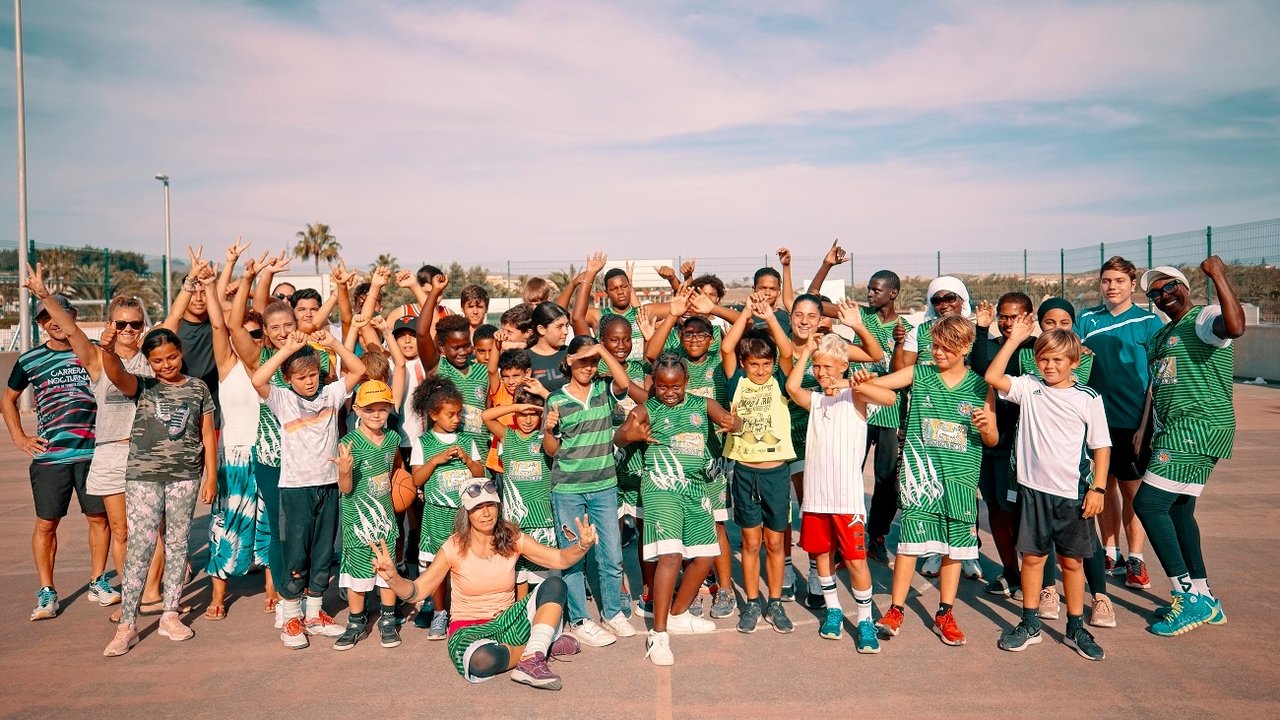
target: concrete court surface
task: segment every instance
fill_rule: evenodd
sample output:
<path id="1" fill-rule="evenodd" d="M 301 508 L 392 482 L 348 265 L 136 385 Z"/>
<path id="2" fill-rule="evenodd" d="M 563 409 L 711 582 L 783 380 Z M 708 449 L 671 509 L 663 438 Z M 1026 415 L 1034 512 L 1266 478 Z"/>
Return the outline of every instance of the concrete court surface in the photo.
<path id="1" fill-rule="evenodd" d="M 1133 592 L 1112 580 L 1119 627 L 1094 630 L 1108 657 L 1098 664 L 1081 659 L 1059 642 L 1066 618 L 1049 621 L 1046 642 L 1015 655 L 996 648 L 997 635 L 1017 620 L 1016 604 L 981 594 L 981 583 L 964 579 L 955 615 L 970 641 L 963 647 L 944 647 L 926 625 L 938 600 L 931 582 L 917 575 L 904 630 L 875 656 L 858 656 L 848 635 L 838 642 L 818 638 L 816 612 L 788 604 L 797 631 L 782 636 L 763 623 L 756 635 L 739 635 L 729 619 L 711 636 L 673 636 L 675 668 L 656 668 L 645 660 L 642 635 L 552 665 L 565 679 L 561 692 L 538 691 L 501 678 L 473 687 L 459 678 L 446 658 L 443 643 L 426 641 L 425 632 L 406 625 L 401 647 L 383 650 L 373 638 L 342 654 L 321 638 L 303 651 L 285 650 L 262 607 L 261 574 L 235 580 L 227 620 L 213 624 L 199 617 L 209 597 L 208 579 L 201 573 L 186 590 L 195 638 L 179 644 L 155 634 L 156 617 L 142 618 L 143 641 L 123 658 L 102 658 L 101 650 L 114 634 L 107 610 L 87 601 L 82 591 L 89 572 L 84 521 L 73 511 L 63 525 L 56 573 L 64 609 L 57 619 L 35 623 L 27 620 L 37 583 L 28 547 L 33 514 L 24 458 L 6 441 L 0 444 L 0 620 L 6 634 L 0 653 L 0 717 L 84 717 L 108 714 L 132 717 L 522 717 L 588 718 L 707 717 L 877 717 L 889 712 L 905 717 L 1280 717 L 1280 675 L 1269 658 L 1280 639 L 1273 616 L 1280 542 L 1280 488 L 1276 487 L 1280 394 L 1275 388 L 1236 386 L 1239 421 L 1235 458 L 1218 465 L 1198 511 L 1211 578 L 1231 620 L 1225 626 L 1205 626 L 1170 640 L 1148 634 L 1145 613 L 1167 597 L 1168 582 L 1149 552 L 1153 589 Z M 191 545 L 196 569 L 206 558 L 207 507 L 200 507 Z M 873 565 L 877 608 L 887 608 L 889 570 Z M 983 564 L 994 573 L 994 552 L 987 538 Z M 853 613 L 846 579 L 841 592 L 845 609 Z M 343 607 L 334 591 L 328 604 L 334 615 Z"/>

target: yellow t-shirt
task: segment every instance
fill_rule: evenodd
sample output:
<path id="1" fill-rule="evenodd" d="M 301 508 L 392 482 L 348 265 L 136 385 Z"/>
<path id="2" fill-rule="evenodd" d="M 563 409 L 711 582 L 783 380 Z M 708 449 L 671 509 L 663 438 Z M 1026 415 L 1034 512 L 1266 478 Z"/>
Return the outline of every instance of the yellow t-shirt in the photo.
<path id="1" fill-rule="evenodd" d="M 777 370 L 764 384 L 755 384 L 740 368 L 729 381 L 729 395 L 730 405 L 744 422 L 740 432 L 728 434 L 723 456 L 736 461 L 747 463 L 789 462 L 796 457 L 791 438 L 791 422 L 787 399 L 784 390 L 786 378 Z"/>

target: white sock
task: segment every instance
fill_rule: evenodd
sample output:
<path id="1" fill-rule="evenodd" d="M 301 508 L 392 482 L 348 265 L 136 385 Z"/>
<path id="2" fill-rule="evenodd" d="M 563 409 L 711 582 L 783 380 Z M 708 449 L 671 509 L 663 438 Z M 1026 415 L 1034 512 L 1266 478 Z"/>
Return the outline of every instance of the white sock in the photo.
<path id="1" fill-rule="evenodd" d="M 296 599 L 292 600 L 281 598 L 279 605 L 282 607 L 283 618 L 286 620 L 297 617 L 303 617 L 302 604 L 302 599 Z"/>
<path id="2" fill-rule="evenodd" d="M 540 651 L 546 656 L 555 634 L 555 628 L 551 625 L 539 623 L 532 626 L 529 639 L 525 646 L 522 657 L 529 657 Z"/>
<path id="3" fill-rule="evenodd" d="M 1104 547 L 1104 550 L 1107 558 L 1113 559 L 1119 556 L 1119 550 L 1118 546 L 1113 546 L 1109 545 Z"/>
<path id="4" fill-rule="evenodd" d="M 322 597 L 304 596 L 303 595 L 302 602 L 305 611 L 305 619 L 309 620 L 318 619 L 320 611 L 322 610 Z"/>
<path id="5" fill-rule="evenodd" d="M 820 585 L 819 590 L 824 600 L 827 609 L 842 609 L 837 593 L 837 590 L 834 576 L 822 576 L 818 578 Z"/>
<path id="6" fill-rule="evenodd" d="M 1193 578 L 1190 580 L 1192 591 L 1200 595 L 1213 599 L 1215 598 L 1207 582 L 1207 578 Z"/>
<path id="7" fill-rule="evenodd" d="M 1177 592 L 1188 593 L 1195 592 L 1188 572 L 1178 576 L 1170 576 L 1170 580 L 1173 591 Z"/>
<path id="8" fill-rule="evenodd" d="M 871 619 L 873 606 L 872 599 L 873 593 L 871 588 L 861 590 L 855 588 L 853 591 L 856 607 L 858 623 Z"/>
<path id="9" fill-rule="evenodd" d="M 808 588 L 811 595 L 821 594 L 823 591 L 821 580 L 818 573 L 816 560 L 810 559 L 809 563 L 808 580 Z"/>
<path id="10" fill-rule="evenodd" d="M 1144 554 L 1140 552 L 1133 552 L 1131 551 L 1129 555 L 1130 558 L 1145 562 Z"/>

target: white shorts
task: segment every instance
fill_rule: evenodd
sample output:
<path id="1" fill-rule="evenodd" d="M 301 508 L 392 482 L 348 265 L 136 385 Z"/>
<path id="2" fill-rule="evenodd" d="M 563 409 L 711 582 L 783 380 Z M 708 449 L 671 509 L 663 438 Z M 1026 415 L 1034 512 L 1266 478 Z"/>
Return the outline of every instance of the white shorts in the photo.
<path id="1" fill-rule="evenodd" d="M 124 493 L 126 472 L 130 450 L 130 441 L 96 444 L 86 482 L 86 490 L 89 495 L 104 496 Z"/>

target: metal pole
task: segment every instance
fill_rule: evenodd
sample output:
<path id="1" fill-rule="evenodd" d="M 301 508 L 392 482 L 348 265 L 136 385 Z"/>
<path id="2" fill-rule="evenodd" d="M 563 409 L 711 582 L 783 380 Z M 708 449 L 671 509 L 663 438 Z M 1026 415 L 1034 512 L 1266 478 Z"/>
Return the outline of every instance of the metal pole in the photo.
<path id="1" fill-rule="evenodd" d="M 164 273 L 163 280 L 164 298 L 163 307 L 166 318 L 169 313 L 171 301 L 171 236 L 169 179 L 166 174 L 163 178 L 164 206 L 165 240 L 163 263 L 163 269 Z"/>
<path id="2" fill-rule="evenodd" d="M 940 277 L 942 275 L 941 266 L 941 253 L 939 249 L 936 254 L 936 277 Z"/>
<path id="3" fill-rule="evenodd" d="M 1029 284 L 1028 261 L 1028 252 L 1025 248 L 1023 252 L 1024 288 L 1024 293 L 1029 294 Z"/>
<path id="4" fill-rule="evenodd" d="M 28 291 L 25 287 L 27 265 L 30 261 L 28 244 L 26 165 L 25 111 L 21 0 L 14 0 L 15 61 L 17 118 L 16 123 L 17 146 L 18 216 L 18 238 L 19 334 L 19 348 L 23 353 L 31 348 L 32 318 Z M 24 406 L 28 406 L 30 394 L 23 394 L 28 398 L 23 401 Z"/>
<path id="5" fill-rule="evenodd" d="M 29 331 L 26 335 L 28 348 L 33 347 L 39 344 L 39 329 L 38 324 L 28 321 Z M 39 262 L 34 239 L 28 239 L 27 244 L 27 255 L 33 267 Z M 27 292 L 28 302 L 23 305 L 27 309 L 28 317 L 33 317 L 37 312 L 34 307 L 37 300 Z"/>
<path id="6" fill-rule="evenodd" d="M 1153 265 L 1153 249 L 1152 234 L 1147 236 L 1146 250 L 1147 248 L 1147 259 L 1146 266 L 1149 270 Z M 1147 309 L 1151 312 L 1153 305 L 1153 301 L 1148 298 Z"/>
<path id="7" fill-rule="evenodd" d="M 1100 256 L 1099 265 L 1100 266 L 1106 263 L 1105 243 L 1100 242 L 1099 245 Z"/>
<path id="8" fill-rule="evenodd" d="M 1206 258 L 1213 256 L 1212 239 L 1212 226 L 1206 226 Z M 1213 303 L 1214 293 L 1213 281 L 1206 279 L 1206 302 Z"/>
<path id="9" fill-rule="evenodd" d="M 108 319 L 108 310 L 111 298 L 110 267 L 110 249 L 104 249 L 104 271 L 103 294 L 103 317 L 104 321 Z"/>
<path id="10" fill-rule="evenodd" d="M 1065 298 L 1065 249 L 1060 249 L 1060 292 L 1059 296 Z"/>

